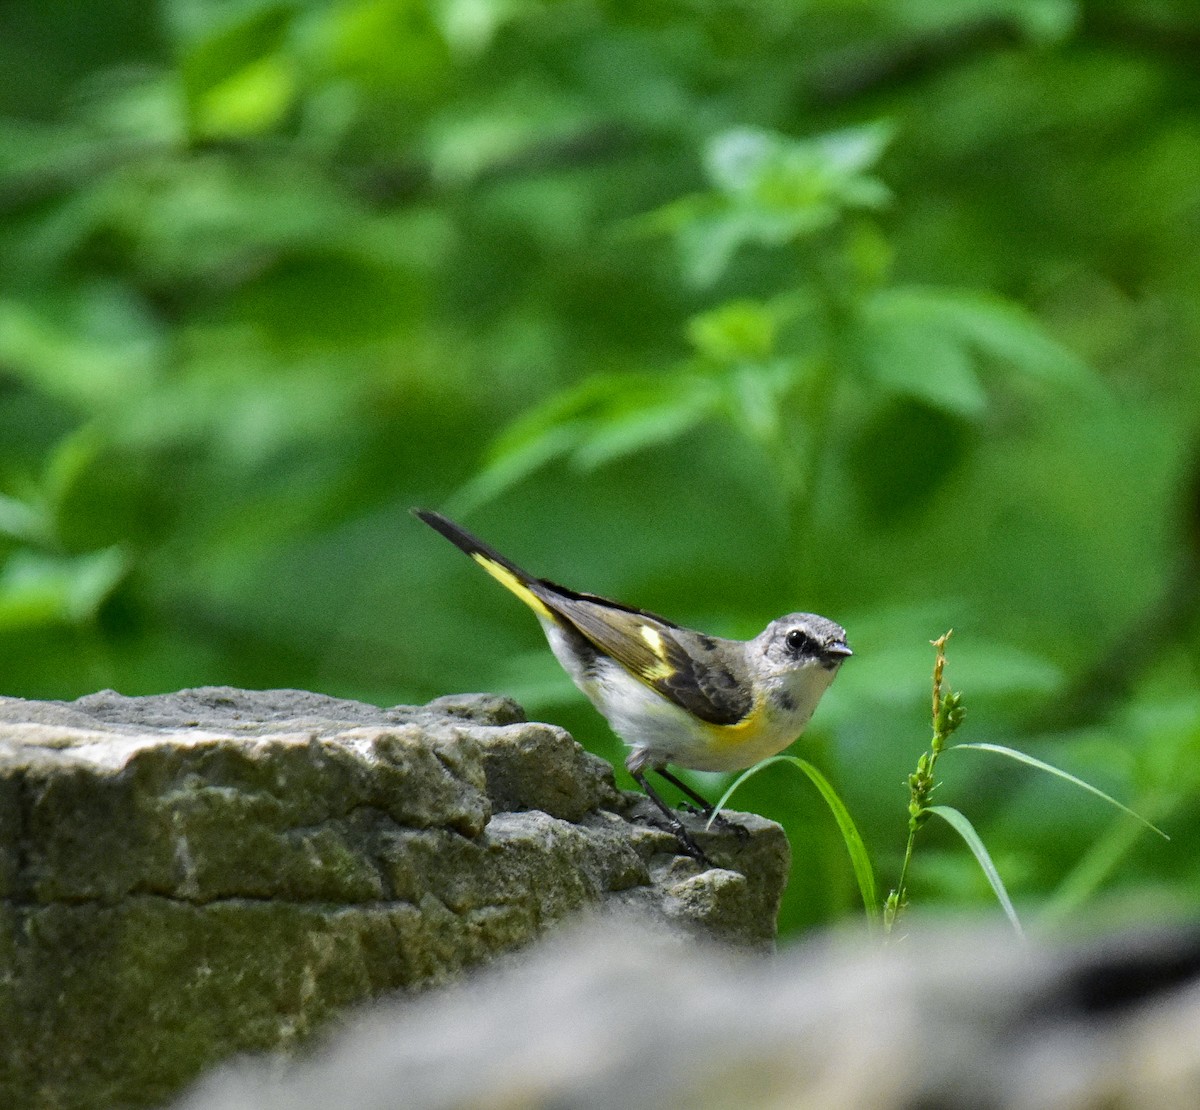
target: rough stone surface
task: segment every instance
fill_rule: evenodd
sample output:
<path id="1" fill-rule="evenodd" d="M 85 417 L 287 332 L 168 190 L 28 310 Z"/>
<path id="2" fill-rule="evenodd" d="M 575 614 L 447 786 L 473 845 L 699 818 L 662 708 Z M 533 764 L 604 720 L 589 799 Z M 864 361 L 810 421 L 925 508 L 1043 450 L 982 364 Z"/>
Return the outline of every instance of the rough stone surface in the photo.
<path id="1" fill-rule="evenodd" d="M 675 837 L 653 825 L 648 801 L 616 790 L 610 768 L 551 725 L 527 723 L 519 706 L 506 699 L 471 694 L 386 710 L 303 692 L 205 688 L 140 699 L 102 692 L 66 704 L 0 699 L 0 1097 L 0 1107 L 155 1106 L 212 1063 L 238 1052 L 293 1046 L 348 1005 L 392 990 L 426 988 L 526 944 L 552 924 L 588 909 L 647 913 L 680 934 L 769 949 L 788 862 L 787 842 L 777 825 L 746 815 L 735 818 L 749 834 L 690 827 L 718 867 L 706 870 L 677 853 Z"/>
<path id="2" fill-rule="evenodd" d="M 593 1110 L 909 1110 L 920 1107 L 966 1110 L 1180 1110 L 1200 1105 L 1200 929 L 1119 936 L 1062 947 L 1022 946 L 994 928 L 919 929 L 889 946 L 865 937 L 826 937 L 770 959 L 752 958 L 636 928 L 626 920 L 561 932 L 521 955 L 516 966 L 486 969 L 464 984 L 364 1013 L 308 1060 L 244 1062 L 205 1080 L 177 1110 L 559 1110 L 566 1107 Z"/>

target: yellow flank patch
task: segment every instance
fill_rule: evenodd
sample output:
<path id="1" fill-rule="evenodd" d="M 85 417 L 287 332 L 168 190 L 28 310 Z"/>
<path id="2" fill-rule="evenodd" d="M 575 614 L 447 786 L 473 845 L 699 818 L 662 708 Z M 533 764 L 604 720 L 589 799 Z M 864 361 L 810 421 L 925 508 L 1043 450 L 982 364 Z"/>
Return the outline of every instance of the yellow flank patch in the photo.
<path id="1" fill-rule="evenodd" d="M 760 697 L 746 716 L 736 723 L 729 725 L 718 725 L 705 722 L 705 726 L 717 746 L 735 747 L 753 742 L 759 738 L 766 725 L 766 699 Z"/>
<path id="2" fill-rule="evenodd" d="M 485 571 L 533 609 L 537 614 L 553 620 L 553 613 L 520 579 L 507 568 L 475 551 L 471 556 Z"/>

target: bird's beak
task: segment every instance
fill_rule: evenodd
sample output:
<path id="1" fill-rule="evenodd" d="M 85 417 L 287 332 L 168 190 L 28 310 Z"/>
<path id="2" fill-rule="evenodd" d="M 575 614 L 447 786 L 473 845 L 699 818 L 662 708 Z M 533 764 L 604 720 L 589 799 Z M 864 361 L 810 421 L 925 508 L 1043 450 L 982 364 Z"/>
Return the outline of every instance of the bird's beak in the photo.
<path id="1" fill-rule="evenodd" d="M 824 649 L 824 654 L 831 657 L 839 657 L 846 658 L 851 657 L 854 653 L 845 642 L 840 641 L 827 645 Z"/>

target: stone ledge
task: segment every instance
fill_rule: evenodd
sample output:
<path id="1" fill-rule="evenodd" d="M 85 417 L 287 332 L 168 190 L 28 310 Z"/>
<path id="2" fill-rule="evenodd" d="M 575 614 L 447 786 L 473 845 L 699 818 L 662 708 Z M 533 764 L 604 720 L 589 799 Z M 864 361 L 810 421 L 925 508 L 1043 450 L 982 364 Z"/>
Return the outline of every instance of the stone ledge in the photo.
<path id="1" fill-rule="evenodd" d="M 159 1104 L 204 1068 L 234 1053 L 290 1046 L 348 1006 L 392 990 L 421 990 L 523 946 L 553 925 L 587 910 L 640 911 L 684 933 L 751 948 L 769 946 L 788 865 L 787 841 L 779 827 L 756 817 L 738 816 L 745 833 L 690 827 L 719 867 L 703 871 L 654 820 L 645 798 L 616 790 L 611 769 L 553 726 L 526 722 L 519 706 L 507 699 L 462 694 L 420 707 L 382 709 L 298 691 L 249 692 L 216 686 L 139 699 L 102 691 L 69 704 L 0 699 L 0 1020 L 7 1033 L 0 1054 L 0 1105 L 79 1107 Z"/>

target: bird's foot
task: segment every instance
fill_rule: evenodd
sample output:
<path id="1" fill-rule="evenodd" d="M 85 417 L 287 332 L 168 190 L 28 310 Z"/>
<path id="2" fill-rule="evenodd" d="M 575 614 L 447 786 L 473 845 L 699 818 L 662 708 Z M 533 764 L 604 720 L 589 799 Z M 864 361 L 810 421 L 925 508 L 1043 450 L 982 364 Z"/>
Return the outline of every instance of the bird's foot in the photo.
<path id="1" fill-rule="evenodd" d="M 684 852 L 703 866 L 709 868 L 715 866 L 698 845 L 680 820 L 678 816 L 653 790 L 646 781 L 644 774 L 633 772 L 633 776 L 645 792 L 650 801 L 656 806 L 664 818 L 668 828 L 675 836 Z"/>
<path id="2" fill-rule="evenodd" d="M 707 870 L 717 866 L 703 851 L 680 822 L 676 822 L 675 827 L 671 829 L 685 854 L 689 856 Z"/>

